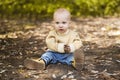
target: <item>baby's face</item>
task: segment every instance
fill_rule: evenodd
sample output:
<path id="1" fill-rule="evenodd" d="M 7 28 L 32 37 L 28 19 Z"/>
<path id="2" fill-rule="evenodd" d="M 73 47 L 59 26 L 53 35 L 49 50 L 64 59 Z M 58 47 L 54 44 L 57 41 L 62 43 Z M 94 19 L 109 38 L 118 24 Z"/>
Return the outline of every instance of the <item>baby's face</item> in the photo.
<path id="1" fill-rule="evenodd" d="M 70 20 L 68 15 L 66 14 L 58 14 L 54 16 L 54 27 L 57 32 L 61 33 L 65 33 L 68 29 L 70 25 L 68 24 L 70 24 Z"/>

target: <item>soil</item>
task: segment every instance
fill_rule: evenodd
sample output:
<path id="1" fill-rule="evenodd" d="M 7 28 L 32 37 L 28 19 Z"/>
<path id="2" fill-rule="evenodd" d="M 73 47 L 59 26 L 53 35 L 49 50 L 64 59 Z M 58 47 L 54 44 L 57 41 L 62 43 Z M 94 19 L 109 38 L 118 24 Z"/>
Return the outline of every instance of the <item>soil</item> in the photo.
<path id="1" fill-rule="evenodd" d="M 87 19 L 75 18 L 77 19 L 73 19 L 72 29 L 78 31 L 80 35 L 81 39 L 83 43 L 83 49 L 85 57 L 85 58 L 82 71 L 78 71 L 74 70 L 71 66 L 64 65 L 59 63 L 60 64 L 52 64 L 48 66 L 47 70 L 42 71 L 40 70 L 30 70 L 24 67 L 23 63 L 26 58 L 39 58 L 44 52 L 46 48 L 45 39 L 50 29 L 51 30 L 52 29 L 52 25 L 51 21 L 46 21 L 42 22 L 38 21 L 12 20 L 4 20 L 0 21 L 1 30 L 0 31 L 0 80 L 120 80 L 120 29 L 120 18 L 85 18 Z"/>

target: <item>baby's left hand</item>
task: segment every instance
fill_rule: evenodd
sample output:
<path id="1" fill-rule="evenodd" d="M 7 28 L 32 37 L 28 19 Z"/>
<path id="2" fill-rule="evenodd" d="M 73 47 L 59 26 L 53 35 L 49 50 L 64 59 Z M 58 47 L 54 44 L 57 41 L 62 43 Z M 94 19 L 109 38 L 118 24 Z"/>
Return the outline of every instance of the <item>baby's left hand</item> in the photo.
<path id="1" fill-rule="evenodd" d="M 70 46 L 68 45 L 64 45 L 64 49 L 65 53 L 70 53 Z"/>

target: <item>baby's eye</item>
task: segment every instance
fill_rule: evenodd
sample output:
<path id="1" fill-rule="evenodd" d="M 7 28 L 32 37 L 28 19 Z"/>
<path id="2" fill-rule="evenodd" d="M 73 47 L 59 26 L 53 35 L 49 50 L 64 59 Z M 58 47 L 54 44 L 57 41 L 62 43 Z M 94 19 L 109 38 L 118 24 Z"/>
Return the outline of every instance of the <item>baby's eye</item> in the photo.
<path id="1" fill-rule="evenodd" d="M 66 24 L 66 22 L 61 22 L 64 24 Z"/>
<path id="2" fill-rule="evenodd" d="M 59 22 L 54 22 L 57 24 L 59 24 Z"/>

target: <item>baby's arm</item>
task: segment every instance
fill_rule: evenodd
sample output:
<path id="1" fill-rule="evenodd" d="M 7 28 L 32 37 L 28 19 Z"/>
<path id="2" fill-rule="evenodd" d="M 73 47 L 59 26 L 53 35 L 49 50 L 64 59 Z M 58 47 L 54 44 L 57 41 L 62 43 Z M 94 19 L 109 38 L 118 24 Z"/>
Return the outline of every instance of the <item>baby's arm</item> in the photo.
<path id="1" fill-rule="evenodd" d="M 76 34 L 75 32 L 73 42 L 69 44 L 71 51 L 72 52 L 76 51 L 78 49 L 82 46 L 82 42 L 77 32 Z"/>
<path id="2" fill-rule="evenodd" d="M 53 51 L 57 51 L 57 45 L 54 34 L 52 33 L 54 32 L 49 32 L 48 36 L 46 38 L 46 42 L 48 49 L 52 50 Z"/>
<path id="3" fill-rule="evenodd" d="M 52 30 L 51 32 L 49 32 L 48 36 L 46 38 L 46 43 L 49 50 L 50 48 L 50 50 L 62 53 L 66 52 L 64 50 L 64 47 L 65 43 L 60 43 L 58 40 L 57 42 L 55 34 Z"/>

